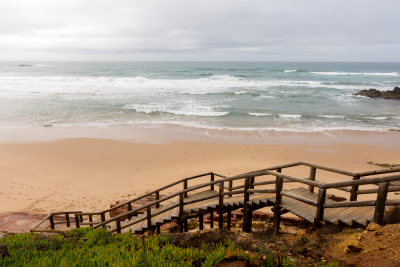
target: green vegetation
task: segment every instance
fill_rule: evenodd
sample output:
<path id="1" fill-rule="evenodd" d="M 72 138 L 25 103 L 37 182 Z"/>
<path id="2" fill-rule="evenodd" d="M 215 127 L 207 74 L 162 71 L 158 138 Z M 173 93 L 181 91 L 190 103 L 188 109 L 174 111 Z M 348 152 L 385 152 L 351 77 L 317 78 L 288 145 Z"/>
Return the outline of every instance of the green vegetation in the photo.
<path id="1" fill-rule="evenodd" d="M 131 237 L 130 233 L 122 235 L 112 235 L 103 229 L 95 230 L 88 228 L 81 228 L 72 230 L 62 235 L 24 234 L 13 235 L 0 239 L 0 266 L 214 266 L 219 263 L 237 260 L 245 260 L 251 263 L 256 261 L 259 257 L 246 252 L 235 244 L 230 239 L 217 243 L 210 242 L 197 247 L 188 246 L 188 242 L 171 236 L 155 236 L 142 239 L 135 237 Z M 291 267 L 296 265 L 292 260 L 282 255 L 275 255 L 269 254 L 263 261 L 262 266 L 284 266 Z M 339 266 L 329 264 L 325 266 Z"/>
<path id="2" fill-rule="evenodd" d="M 250 256 L 242 250 L 236 248 L 235 244 L 229 242 L 215 245 L 213 249 L 207 251 L 195 248 L 181 248 L 174 245 L 170 244 L 171 237 L 167 236 L 158 236 L 146 238 L 143 241 L 139 238 L 132 238 L 129 233 L 122 235 L 110 235 L 104 230 L 94 230 L 89 228 L 73 229 L 64 235 L 50 235 L 29 234 L 11 235 L 0 240 L 0 266 L 192 266 L 195 261 L 201 263 L 201 266 L 213 266 L 228 257 L 233 257 L 251 260 Z"/>

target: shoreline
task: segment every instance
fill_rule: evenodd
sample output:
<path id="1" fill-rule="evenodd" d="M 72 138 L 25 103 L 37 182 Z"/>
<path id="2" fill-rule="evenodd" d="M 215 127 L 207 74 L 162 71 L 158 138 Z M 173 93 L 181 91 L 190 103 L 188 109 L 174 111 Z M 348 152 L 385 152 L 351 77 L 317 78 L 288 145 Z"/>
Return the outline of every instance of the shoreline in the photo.
<path id="1" fill-rule="evenodd" d="M 136 127 L 102 128 L 81 128 L 67 129 L 52 127 L 48 128 L 0 130 L 0 181 L 3 185 L 0 189 L 0 212 L 23 211 L 38 213 L 46 213 L 64 210 L 100 211 L 107 208 L 118 200 L 130 199 L 183 178 L 212 171 L 225 175 L 230 176 L 297 161 L 306 161 L 355 172 L 379 169 L 383 168 L 366 163 L 371 162 L 400 164 L 400 132 L 373 132 L 343 131 L 324 133 L 278 133 L 238 135 L 226 132 L 214 133 L 197 132 L 186 129 L 178 131 L 174 129 L 148 129 Z M 288 169 L 286 173 L 300 177 L 309 176 L 309 168 L 293 171 Z M 326 181 L 341 181 L 343 177 L 322 173 L 319 179 Z M 344 191 L 332 192 L 339 196 L 348 197 Z"/>
<path id="2" fill-rule="evenodd" d="M 280 144 L 291 145 L 327 145 L 337 143 L 356 143 L 380 145 L 400 149 L 400 130 L 384 130 L 380 131 L 358 130 L 330 130 L 310 132 L 292 131 L 274 131 L 270 130 L 266 131 L 238 130 L 221 130 L 185 127 L 173 125 L 166 125 L 162 127 L 148 127 L 141 125 L 120 125 L 122 126 L 104 127 L 93 126 L 77 127 L 58 127 L 0 128 L 0 143 L 9 142 L 17 143 L 22 142 L 44 142 L 75 138 L 83 138 L 106 139 L 131 142 L 154 144 L 164 144 L 181 141 L 192 142 L 250 145 Z"/>

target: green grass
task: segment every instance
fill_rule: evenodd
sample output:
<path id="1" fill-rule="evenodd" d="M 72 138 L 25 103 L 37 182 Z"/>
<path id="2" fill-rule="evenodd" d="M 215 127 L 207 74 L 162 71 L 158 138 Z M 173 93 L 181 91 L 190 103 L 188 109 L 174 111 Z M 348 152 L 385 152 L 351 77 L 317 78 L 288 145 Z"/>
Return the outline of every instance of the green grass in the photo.
<path id="1" fill-rule="evenodd" d="M 202 245 L 198 248 L 189 246 L 182 240 L 176 245 L 172 245 L 172 236 L 154 236 L 142 240 L 136 237 L 131 237 L 130 233 L 119 235 L 111 235 L 104 229 L 95 230 L 88 228 L 81 228 L 72 230 L 62 235 L 22 234 L 13 235 L 0 239 L 0 266 L 200 266 L 214 266 L 224 260 L 244 259 L 252 263 L 258 256 L 253 257 L 241 249 L 229 239 L 222 242 L 212 243 L 206 246 Z M 292 260 L 282 255 L 269 255 L 262 266 L 276 266 L 295 267 L 296 265 Z M 324 264 L 318 262 L 317 266 L 340 266 L 333 263 Z"/>
<path id="2" fill-rule="evenodd" d="M 213 266 L 227 257 L 236 257 L 251 260 L 250 256 L 230 242 L 216 244 L 213 249 L 205 250 L 194 248 L 183 248 L 170 244 L 171 237 L 167 236 L 158 236 L 152 237 L 142 240 L 138 238 L 132 238 L 129 233 L 122 235 L 110 235 L 104 230 L 94 230 L 89 228 L 73 229 L 64 235 L 51 235 L 27 234 L 11 235 L 0 240 L 0 266 L 192 266 L 194 261 L 200 262 L 202 266 Z"/>

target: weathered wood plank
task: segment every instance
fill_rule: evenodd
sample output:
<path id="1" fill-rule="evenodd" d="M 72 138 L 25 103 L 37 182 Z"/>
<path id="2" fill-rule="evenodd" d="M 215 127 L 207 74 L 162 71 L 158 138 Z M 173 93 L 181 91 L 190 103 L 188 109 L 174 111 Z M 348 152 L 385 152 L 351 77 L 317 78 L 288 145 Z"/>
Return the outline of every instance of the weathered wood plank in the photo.
<path id="1" fill-rule="evenodd" d="M 347 215 L 343 216 L 339 218 L 339 221 L 348 225 L 351 226 L 353 225 L 353 219 L 359 215 L 360 215 L 364 213 L 374 209 L 374 207 L 363 207 L 359 208 L 355 211 Z"/>
<path id="2" fill-rule="evenodd" d="M 346 216 L 354 212 L 359 208 L 356 207 L 352 207 L 340 212 L 330 216 L 324 219 L 327 221 L 336 225 L 340 224 L 339 223 L 339 218 Z"/>

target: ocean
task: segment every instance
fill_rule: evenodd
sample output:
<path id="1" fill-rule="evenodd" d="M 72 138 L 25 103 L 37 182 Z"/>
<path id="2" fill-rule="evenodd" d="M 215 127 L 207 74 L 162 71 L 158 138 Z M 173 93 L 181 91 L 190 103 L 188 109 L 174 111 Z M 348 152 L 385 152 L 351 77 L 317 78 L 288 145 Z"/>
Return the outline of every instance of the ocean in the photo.
<path id="1" fill-rule="evenodd" d="M 400 86 L 400 63 L 339 63 L 285 62 L 0 62 L 0 128 L 64 127 L 87 126 L 112 127 L 130 125 L 141 125 L 145 127 L 166 127 L 170 125 L 208 129 L 227 129 L 237 131 L 276 131 L 315 132 L 333 130 L 385 131 L 391 129 L 400 129 L 400 102 L 395 100 L 372 99 L 352 95 L 359 90 L 373 88 L 380 90 L 391 90 L 396 86 Z"/>

